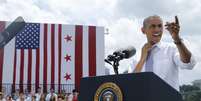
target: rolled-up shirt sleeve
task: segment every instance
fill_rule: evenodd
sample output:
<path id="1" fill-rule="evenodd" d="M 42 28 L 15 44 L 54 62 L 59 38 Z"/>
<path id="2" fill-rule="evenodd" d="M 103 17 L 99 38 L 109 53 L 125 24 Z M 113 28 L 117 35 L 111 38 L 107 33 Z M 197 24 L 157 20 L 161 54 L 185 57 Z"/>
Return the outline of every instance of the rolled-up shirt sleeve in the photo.
<path id="1" fill-rule="evenodd" d="M 174 57 L 175 64 L 177 65 L 182 69 L 189 69 L 189 70 L 193 69 L 196 64 L 196 62 L 195 58 L 193 54 L 191 55 L 190 62 L 188 63 L 184 63 L 180 58 L 180 56 L 178 52 L 177 52 Z"/>

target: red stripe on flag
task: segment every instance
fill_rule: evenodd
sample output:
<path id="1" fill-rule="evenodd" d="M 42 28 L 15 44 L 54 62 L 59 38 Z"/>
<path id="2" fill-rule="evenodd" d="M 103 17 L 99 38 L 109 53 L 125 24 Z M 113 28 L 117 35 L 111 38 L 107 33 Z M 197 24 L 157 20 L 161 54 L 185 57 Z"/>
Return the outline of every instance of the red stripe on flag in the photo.
<path id="1" fill-rule="evenodd" d="M 15 92 L 15 88 L 16 80 L 16 58 L 17 60 L 16 53 L 16 49 L 14 49 L 14 61 L 13 74 L 13 80 L 12 91 Z"/>
<path id="2" fill-rule="evenodd" d="M 35 86 L 36 90 L 35 88 L 36 91 L 39 86 L 39 83 L 40 71 L 39 72 L 40 68 L 40 48 L 37 48 L 36 51 L 36 67 L 35 80 Z"/>
<path id="3" fill-rule="evenodd" d="M 29 93 L 31 90 L 31 83 L 32 69 L 32 49 L 28 49 L 28 77 L 27 86 Z"/>
<path id="4" fill-rule="evenodd" d="M 1 48 L 0 51 L 0 92 L 2 89 L 2 85 L 3 73 L 3 69 L 4 55 L 4 48 Z M 5 22 L 4 21 L 0 21 L 0 32 L 2 32 L 5 28 Z"/>
<path id="5" fill-rule="evenodd" d="M 47 32 L 48 34 L 47 29 L 48 25 L 46 24 L 44 24 L 44 48 L 43 46 L 44 50 L 43 48 L 44 52 L 44 56 L 43 61 L 44 61 L 43 68 L 44 68 L 43 73 L 43 92 L 46 93 L 47 91 L 47 51 L 48 53 L 47 48 Z"/>
<path id="6" fill-rule="evenodd" d="M 89 39 L 88 37 L 89 45 L 89 76 L 96 76 L 96 27 L 94 26 L 89 26 L 89 37 L 88 35 Z"/>
<path id="7" fill-rule="evenodd" d="M 23 88 L 24 74 L 24 49 L 20 49 L 21 54 L 20 55 L 20 92 L 23 92 Z"/>
<path id="8" fill-rule="evenodd" d="M 53 24 L 51 24 L 51 88 L 55 89 L 54 88 L 54 84 L 55 76 L 55 25 Z"/>
<path id="9" fill-rule="evenodd" d="M 61 90 L 61 60 L 62 46 L 62 27 L 60 23 L 58 29 L 58 35 L 59 33 L 58 38 L 58 53 L 59 51 L 58 56 L 58 60 L 59 58 L 58 63 L 58 85 L 59 83 L 58 90 L 59 94 Z"/>
<path id="10" fill-rule="evenodd" d="M 83 65 L 82 60 L 83 60 L 82 57 L 83 56 L 82 53 L 82 48 L 83 34 L 83 27 L 79 25 L 77 25 L 75 31 L 75 87 L 78 91 L 79 90 L 80 82 L 80 80 L 82 76 Z"/>

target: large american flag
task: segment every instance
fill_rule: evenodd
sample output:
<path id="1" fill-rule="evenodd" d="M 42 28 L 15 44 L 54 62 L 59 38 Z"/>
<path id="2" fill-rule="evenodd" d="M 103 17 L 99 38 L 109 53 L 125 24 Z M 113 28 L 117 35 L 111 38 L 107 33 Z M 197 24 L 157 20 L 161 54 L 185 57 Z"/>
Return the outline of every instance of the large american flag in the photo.
<path id="1" fill-rule="evenodd" d="M 80 81 L 81 77 L 101 75 L 105 74 L 104 73 L 104 28 L 102 27 L 91 26 L 75 25 L 54 24 L 36 23 L 27 23 L 24 29 L 2 49 L 0 49 L 0 89 L 2 88 L 2 84 L 8 83 L 13 85 L 12 89 L 19 89 L 22 91 L 25 89 L 32 90 L 30 84 L 34 84 L 36 88 L 42 84 L 43 91 L 47 91 L 50 88 L 55 88 L 53 89 L 61 91 L 61 84 L 75 84 L 75 88 L 79 88 Z M 9 22 L 0 21 L 0 32 L 7 26 Z M 28 86 L 23 86 L 24 83 Z M 46 86 L 50 84 L 52 86 Z"/>

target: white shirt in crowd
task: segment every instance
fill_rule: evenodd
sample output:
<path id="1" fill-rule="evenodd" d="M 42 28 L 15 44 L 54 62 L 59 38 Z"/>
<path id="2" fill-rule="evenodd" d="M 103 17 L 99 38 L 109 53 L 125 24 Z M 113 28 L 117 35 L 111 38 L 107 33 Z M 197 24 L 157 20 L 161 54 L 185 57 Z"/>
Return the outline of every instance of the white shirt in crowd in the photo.
<path id="1" fill-rule="evenodd" d="M 35 94 L 36 98 L 36 101 L 40 101 L 41 93 L 37 93 Z"/>
<path id="2" fill-rule="evenodd" d="M 2 99 L 0 99 L 0 101 L 6 101 L 6 99 L 4 98 Z"/>
<path id="3" fill-rule="evenodd" d="M 25 97 L 25 101 L 32 101 L 32 97 L 33 96 L 29 95 Z"/>
<path id="4" fill-rule="evenodd" d="M 66 101 L 73 101 L 73 94 L 71 94 L 68 96 L 68 100 Z"/>
<path id="5" fill-rule="evenodd" d="M 51 96 L 53 96 L 51 95 L 55 96 L 56 101 L 57 101 L 57 94 L 53 93 L 53 95 L 52 93 L 48 93 L 45 99 L 46 101 L 50 101 Z"/>

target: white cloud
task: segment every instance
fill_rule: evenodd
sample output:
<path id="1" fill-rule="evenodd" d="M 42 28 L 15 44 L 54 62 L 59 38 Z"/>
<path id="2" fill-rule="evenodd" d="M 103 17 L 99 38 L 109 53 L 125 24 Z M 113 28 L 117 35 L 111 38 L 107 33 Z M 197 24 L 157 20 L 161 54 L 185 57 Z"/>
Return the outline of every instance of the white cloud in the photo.
<path id="1" fill-rule="evenodd" d="M 1 4 L 5 3 L 7 1 L 5 0 L 0 0 Z"/>
<path id="2" fill-rule="evenodd" d="M 143 18 L 152 15 L 156 14 L 162 16 L 165 20 L 163 21 L 174 21 L 174 16 L 177 15 L 178 15 L 181 24 L 183 29 L 182 33 L 187 34 L 199 34 L 201 23 L 201 15 L 199 14 L 201 11 L 201 1 L 199 0 L 191 0 L 190 2 L 186 0 L 148 0 L 150 1 L 144 0 L 118 0 L 117 4 L 116 11 L 118 11 L 117 15 L 125 17 L 131 17 L 136 16 L 134 17 Z"/>
<path id="3" fill-rule="evenodd" d="M 178 9 L 177 5 L 178 7 L 178 2 L 175 0 L 153 0 L 149 1 L 145 0 L 118 0 L 118 10 L 120 11 L 120 15 L 124 14 L 126 16 L 133 16 L 142 17 L 151 15 L 155 14 L 159 14 L 163 16 L 168 16 L 176 13 L 177 12 L 178 12 L 177 8 Z"/>
<path id="4" fill-rule="evenodd" d="M 67 0 L 69 1 L 63 0 L 49 0 L 49 2 L 45 1 L 37 0 L 34 3 L 34 5 L 40 8 L 41 10 L 45 10 L 46 12 L 50 12 L 55 14 L 59 14 L 64 16 L 68 18 L 67 21 L 68 23 L 79 24 L 97 24 L 97 19 L 105 18 L 109 19 L 113 18 L 113 12 L 112 12 L 114 8 L 115 4 L 115 0 L 79 0 L 73 1 L 75 0 Z"/>
<path id="5" fill-rule="evenodd" d="M 34 4 L 34 1 L 28 0 L 21 0 L 20 2 L 17 0 L 8 0 L 7 2 L 1 5 L 0 9 L 0 13 L 2 16 L 0 18 L 2 20 L 12 20 L 16 18 L 17 16 L 21 16 L 24 17 L 25 20 L 30 22 L 50 22 L 59 23 L 68 22 L 66 21 L 70 18 L 69 17 L 62 14 L 58 12 L 54 12 L 39 8 L 38 6 Z"/>

